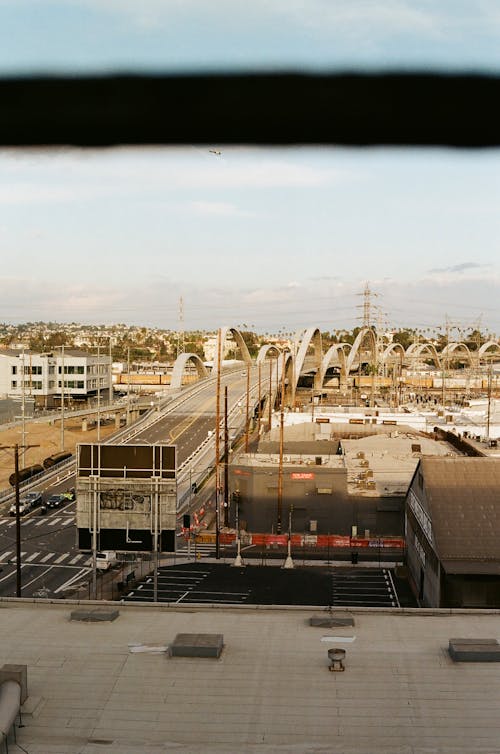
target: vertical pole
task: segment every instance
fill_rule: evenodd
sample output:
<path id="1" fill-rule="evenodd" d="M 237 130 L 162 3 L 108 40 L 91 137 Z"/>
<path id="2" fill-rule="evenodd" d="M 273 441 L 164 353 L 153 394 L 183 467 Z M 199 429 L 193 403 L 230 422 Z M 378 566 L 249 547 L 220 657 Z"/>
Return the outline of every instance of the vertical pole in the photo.
<path id="1" fill-rule="evenodd" d="M 486 437 L 488 441 L 490 437 L 490 430 L 491 408 L 492 381 L 492 360 L 490 359 L 488 374 L 488 386 L 487 395 L 488 399 L 487 408 L 487 414 Z"/>
<path id="2" fill-rule="evenodd" d="M 228 472 L 229 450 L 228 414 L 228 388 L 226 384 L 224 391 L 224 525 L 226 528 L 229 524 L 229 476 Z"/>
<path id="3" fill-rule="evenodd" d="M 158 600 L 158 543 L 159 521 L 159 501 L 158 486 L 156 483 L 153 495 L 154 499 L 153 542 L 153 600 L 156 604 Z"/>
<path id="4" fill-rule="evenodd" d="M 127 349 L 127 395 L 126 422 L 126 426 L 128 426 L 130 422 L 130 346 Z"/>
<path id="5" fill-rule="evenodd" d="M 110 335 L 109 340 L 109 373 L 108 378 L 109 382 L 108 395 L 108 404 L 111 406 L 113 402 L 113 395 L 112 372 L 112 339 Z"/>
<path id="6" fill-rule="evenodd" d="M 97 598 L 97 479 L 94 477 L 93 482 L 92 511 L 92 597 L 95 601 Z"/>
<path id="7" fill-rule="evenodd" d="M 16 597 L 20 598 L 22 596 L 21 573 L 21 531 L 19 491 L 19 447 L 16 443 L 14 447 L 15 457 L 15 495 L 16 517 Z"/>
<path id="8" fill-rule="evenodd" d="M 220 398 L 221 376 L 221 330 L 219 327 L 217 339 L 217 366 L 216 389 L 216 410 L 215 433 L 215 497 L 216 519 L 216 559 L 220 559 L 220 521 L 219 484 L 220 446 Z"/>
<path id="9" fill-rule="evenodd" d="M 248 453 L 249 449 L 249 402 L 250 380 L 250 366 L 251 365 L 247 364 L 247 369 L 246 392 L 246 411 L 245 434 L 245 453 Z"/>
<path id="10" fill-rule="evenodd" d="M 22 391 L 22 432 L 21 455 L 21 463 L 23 468 L 26 464 L 25 463 L 26 431 L 25 414 L 25 353 L 23 348 L 22 358 L 23 356 L 22 377 L 21 385 Z"/>
<path id="11" fill-rule="evenodd" d="M 261 399 L 262 401 L 261 394 L 261 367 L 262 365 L 259 361 L 258 368 L 258 427 L 257 425 L 258 434 L 260 437 L 261 419 Z"/>
<path id="12" fill-rule="evenodd" d="M 269 412 L 269 432 L 271 431 L 272 415 L 272 361 L 273 360 L 269 359 L 269 409 L 268 414 Z"/>
<path id="13" fill-rule="evenodd" d="M 64 389 L 65 378 L 64 371 L 64 344 L 61 347 L 61 451 L 64 451 L 65 438 L 64 437 L 64 402 L 65 398 Z"/>
<path id="14" fill-rule="evenodd" d="M 314 376 L 313 379 L 311 391 L 311 407 L 312 405 L 311 412 L 311 421 L 313 424 L 314 420 L 314 406 L 315 408 L 314 400 L 315 396 L 314 387 Z"/>
<path id="15" fill-rule="evenodd" d="M 100 442 L 101 417 L 101 413 L 100 408 L 101 408 L 100 399 L 100 362 L 100 342 L 98 339 L 97 350 L 97 412 L 97 442 Z"/>
<path id="16" fill-rule="evenodd" d="M 284 368 L 285 354 L 283 354 L 283 361 L 282 378 L 280 412 L 280 426 L 279 449 L 278 491 L 277 510 L 277 534 L 281 534 L 282 514 L 283 482 L 283 461 L 284 439 L 284 376 L 285 372 Z"/>

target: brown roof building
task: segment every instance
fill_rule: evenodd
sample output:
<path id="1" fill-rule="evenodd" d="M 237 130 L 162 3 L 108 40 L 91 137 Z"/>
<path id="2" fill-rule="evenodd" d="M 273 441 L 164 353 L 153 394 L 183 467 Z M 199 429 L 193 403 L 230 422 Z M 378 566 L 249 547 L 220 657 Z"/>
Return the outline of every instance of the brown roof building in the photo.
<path id="1" fill-rule="evenodd" d="M 406 533 L 409 570 L 417 596 L 422 606 L 433 607 L 500 607 L 500 458 L 422 458 L 415 472 L 406 500 Z"/>

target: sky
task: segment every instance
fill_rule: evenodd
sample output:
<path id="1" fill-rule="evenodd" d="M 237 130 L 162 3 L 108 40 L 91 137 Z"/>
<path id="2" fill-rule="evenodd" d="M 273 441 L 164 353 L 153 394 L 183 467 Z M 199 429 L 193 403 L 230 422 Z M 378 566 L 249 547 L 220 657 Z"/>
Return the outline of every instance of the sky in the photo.
<path id="1" fill-rule="evenodd" d="M 500 150 L 288 148 L 264 149 L 207 144 L 165 149 L 56 150 L 0 150 L 0 321 L 13 323 L 40 320 L 138 324 L 171 329 L 179 327 L 179 299 L 183 298 L 184 329 L 209 329 L 228 324 L 265 332 L 294 331 L 314 324 L 327 331 L 359 325 L 365 284 L 373 291 L 374 316 L 383 325 L 429 329 L 448 321 L 459 328 L 479 326 L 485 331 L 500 333 Z M 307 70 L 426 70 L 500 72 L 500 4 L 486 0 L 420 0 L 256 0 L 252 2 L 184 0 L 52 0 L 0 0 L 0 76 L 37 73 L 106 73 L 116 71 Z"/>

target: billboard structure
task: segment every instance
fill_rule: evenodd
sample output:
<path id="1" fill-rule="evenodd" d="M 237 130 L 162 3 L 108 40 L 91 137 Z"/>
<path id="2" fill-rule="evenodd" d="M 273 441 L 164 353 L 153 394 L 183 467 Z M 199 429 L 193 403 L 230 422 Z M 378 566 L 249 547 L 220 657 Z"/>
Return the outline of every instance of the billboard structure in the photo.
<path id="1" fill-rule="evenodd" d="M 176 508 L 176 447 L 161 444 L 145 445 L 119 445 L 79 444 L 77 448 L 77 475 L 76 482 L 78 547 L 82 550 L 107 550 L 145 552 L 173 552 L 175 548 Z"/>

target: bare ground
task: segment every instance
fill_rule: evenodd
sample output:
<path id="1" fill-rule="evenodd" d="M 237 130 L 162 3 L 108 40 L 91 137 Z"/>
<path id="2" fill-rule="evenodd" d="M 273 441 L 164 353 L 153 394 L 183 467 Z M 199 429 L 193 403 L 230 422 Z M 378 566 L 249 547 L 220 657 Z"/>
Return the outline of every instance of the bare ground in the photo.
<path id="1" fill-rule="evenodd" d="M 26 444 L 39 446 L 25 450 L 24 460 L 20 449 L 20 468 L 42 462 L 48 456 L 61 451 L 61 426 L 59 420 L 54 421 L 34 422 L 26 423 Z M 82 433 L 82 423 L 81 419 L 66 419 L 64 425 L 64 450 L 74 453 L 77 443 L 92 443 L 97 441 L 97 427 Z M 0 449 L 0 490 L 9 487 L 8 478 L 14 470 L 14 449 Z M 22 443 L 22 436 L 21 425 L 2 431 L 0 425 L 0 446 L 13 446 L 17 443 L 20 447 Z M 116 431 L 114 424 L 107 426 L 101 426 L 101 440 Z"/>

